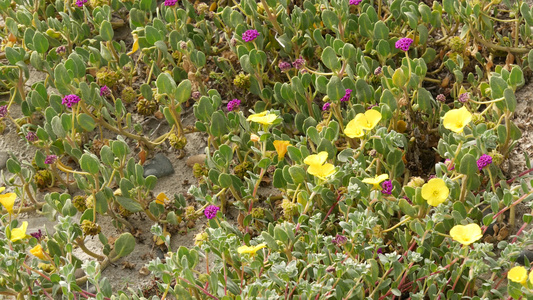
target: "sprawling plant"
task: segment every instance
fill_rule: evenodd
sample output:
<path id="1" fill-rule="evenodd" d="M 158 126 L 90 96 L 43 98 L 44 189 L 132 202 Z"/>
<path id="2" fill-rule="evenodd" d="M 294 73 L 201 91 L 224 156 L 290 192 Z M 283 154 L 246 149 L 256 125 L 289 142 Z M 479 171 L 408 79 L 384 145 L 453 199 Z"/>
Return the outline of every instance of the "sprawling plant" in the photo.
<path id="1" fill-rule="evenodd" d="M 531 211 L 518 215 L 516 207 L 531 207 L 530 158 L 525 154 L 527 169 L 511 179 L 505 165 L 522 134 L 512 119 L 517 106 L 516 90 L 525 84 L 533 69 L 533 8 L 522 1 L 454 0 L 434 1 L 390 0 L 220 1 L 82 0 L 72 1 L 0 0 L 0 13 L 4 23 L 0 32 L 0 90 L 5 97 L 0 106 L 0 130 L 9 124 L 36 152 L 32 161 L 21 160 L 15 152 L 8 160 L 4 182 L 9 193 L 0 194 L 0 295 L 34 299 L 51 298 L 141 299 L 145 297 L 189 299 L 331 299 L 492 299 L 533 297 L 533 273 L 523 249 L 533 238 Z M 155 243 L 169 248 L 164 260 L 155 259 L 146 266 L 156 280 L 154 289 L 142 291 L 113 291 L 109 280 L 100 276 L 103 268 L 134 251 L 138 229 L 128 219 L 133 212 L 147 217 Z M 184 195 L 152 195 L 158 178 L 145 175 L 144 161 L 168 143 L 182 158 L 189 134 L 207 135 L 206 160 L 192 167 L 198 182 Z M 203 216 L 208 220 L 192 248 L 171 249 L 170 237 L 183 223 L 190 227 Z M 35 210 L 58 222 L 53 232 L 26 232 L 28 224 L 19 214 Z M 114 241 L 101 232 L 101 219 L 108 218 L 124 233 Z M 102 250 L 96 253 L 85 246 L 86 238 L 97 235 Z M 96 260 L 83 262 L 72 252 L 75 246 Z M 228 210 L 239 211 L 236 224 L 225 219 Z M 38 72 L 42 78 L 27 88 L 32 72 Z M 207 263 L 205 274 L 196 270 L 201 256 Z M 96 287 L 95 295 L 82 288 L 87 280 Z M 186 126 L 184 116 L 194 114 L 195 126 Z M 261 192 L 266 185 L 277 191 L 268 196 Z M 146 125 L 149 118 L 159 121 L 156 129 Z M 76 278 L 75 271 L 81 267 L 86 276 Z"/>

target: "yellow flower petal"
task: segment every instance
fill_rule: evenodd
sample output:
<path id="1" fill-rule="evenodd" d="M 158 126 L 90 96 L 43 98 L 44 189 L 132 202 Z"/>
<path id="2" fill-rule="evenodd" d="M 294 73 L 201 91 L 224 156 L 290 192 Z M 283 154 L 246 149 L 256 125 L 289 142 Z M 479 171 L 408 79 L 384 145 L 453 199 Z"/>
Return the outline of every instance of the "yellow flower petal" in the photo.
<path id="1" fill-rule="evenodd" d="M 509 270 L 507 275 L 508 279 L 514 282 L 521 283 L 519 284 L 525 285 L 527 281 L 528 277 L 527 270 L 522 266 L 516 266 Z M 531 279 L 531 274 L 530 277 Z"/>
<path id="2" fill-rule="evenodd" d="M 427 201 L 429 205 L 433 206 L 437 206 L 442 203 L 445 202 L 449 195 L 449 189 L 443 179 L 437 178 L 433 178 L 426 183 L 422 187 L 422 197 Z"/>
<path id="3" fill-rule="evenodd" d="M 36 245 L 36 246 L 31 249 L 30 248 L 30 253 L 35 256 L 42 260 L 46 260 L 46 257 L 43 250 L 42 246 L 39 244 Z"/>
<path id="4" fill-rule="evenodd" d="M 138 36 L 135 34 L 133 34 L 134 42 L 132 48 L 132 50 L 131 51 L 127 53 L 127 55 L 131 55 L 137 51 L 138 51 L 139 47 Z"/>
<path id="5" fill-rule="evenodd" d="M 357 117 L 353 119 L 347 124 L 347 125 L 344 130 L 345 135 L 349 137 L 350 138 L 360 138 L 364 136 L 364 131 L 361 125 L 361 121 Z"/>
<path id="6" fill-rule="evenodd" d="M 254 247 L 243 245 L 245 246 L 240 246 L 237 250 L 239 254 L 250 254 L 251 256 L 255 255 L 257 251 L 261 249 L 266 247 L 266 243 L 262 243 Z"/>
<path id="7" fill-rule="evenodd" d="M 328 153 L 325 151 L 323 151 L 317 154 L 307 156 L 304 160 L 304 163 L 311 166 L 314 165 L 319 165 L 317 166 L 323 165 L 326 161 L 328 157 Z"/>
<path id="8" fill-rule="evenodd" d="M 158 194 L 155 201 L 157 203 L 163 205 L 165 204 L 166 203 L 164 202 L 169 200 L 167 196 L 164 192 L 162 192 Z"/>
<path id="9" fill-rule="evenodd" d="M 474 224 L 462 225 L 457 225 L 453 227 L 450 231 L 450 236 L 456 241 L 464 245 L 469 245 L 480 239 L 483 235 L 481 229 L 478 224 L 472 223 Z"/>
<path id="10" fill-rule="evenodd" d="M 367 127 L 363 129 L 372 130 L 380 121 L 382 117 L 381 113 L 380 112 L 376 110 L 370 109 L 365 112 L 365 116 L 367 121 Z"/>
<path id="11" fill-rule="evenodd" d="M 459 109 L 453 109 L 447 112 L 444 116 L 443 120 L 443 124 L 445 128 L 457 133 L 462 133 L 466 125 L 471 122 L 472 118 L 472 114 L 464 106 Z"/>
<path id="12" fill-rule="evenodd" d="M 362 182 L 370 184 L 374 184 L 374 185 L 378 184 L 378 185 L 382 182 L 388 179 L 388 174 L 382 174 L 373 178 L 366 178 L 362 180 Z"/>
<path id="13" fill-rule="evenodd" d="M 286 153 L 287 153 L 287 149 L 290 144 L 290 142 L 288 141 L 275 140 L 273 143 L 275 148 L 278 155 L 278 160 L 283 160 Z"/>
<path id="14" fill-rule="evenodd" d="M 28 222 L 24 221 L 21 227 L 15 228 L 11 230 L 11 236 L 10 240 L 13 242 L 15 242 L 23 239 L 27 237 L 26 233 L 27 225 L 28 227 Z"/>
<path id="15" fill-rule="evenodd" d="M 16 194 L 14 193 L 8 193 L 4 194 L 0 194 L 0 202 L 4 208 L 8 211 L 9 215 L 13 213 L 13 208 L 16 198 Z"/>
<path id="16" fill-rule="evenodd" d="M 5 189 L 5 187 L 0 187 L 0 193 L 4 191 Z"/>
<path id="17" fill-rule="evenodd" d="M 266 111 L 259 113 L 250 115 L 247 119 L 247 121 L 250 121 L 258 123 L 265 125 L 270 125 L 277 119 L 277 115 L 276 114 L 272 114 L 267 111 Z"/>
<path id="18" fill-rule="evenodd" d="M 308 173 L 314 176 L 316 176 L 324 180 L 329 176 L 335 173 L 335 167 L 333 164 L 327 163 L 323 165 L 311 165 L 308 169 Z"/>

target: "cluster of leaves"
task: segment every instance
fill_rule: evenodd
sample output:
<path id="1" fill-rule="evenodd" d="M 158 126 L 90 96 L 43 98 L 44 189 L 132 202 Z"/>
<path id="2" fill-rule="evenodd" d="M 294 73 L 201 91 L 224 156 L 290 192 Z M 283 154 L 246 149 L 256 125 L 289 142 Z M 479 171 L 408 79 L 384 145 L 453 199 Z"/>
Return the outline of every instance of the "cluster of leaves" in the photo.
<path id="1" fill-rule="evenodd" d="M 1 87 L 10 98 L 0 107 L 1 129 L 7 120 L 36 151 L 33 161 L 22 161 L 14 154 L 6 163 L 12 177 L 3 181 L 15 192 L 0 197 L 3 210 L 0 228 L 6 237 L 0 240 L 0 295 L 51 297 L 61 292 L 66 297 L 142 299 L 135 291 L 112 293 L 109 281 L 99 274 L 104 267 L 134 251 L 136 229 L 127 218 L 134 212 L 148 216 L 157 244 L 170 246 L 170 232 L 199 218 L 203 210 L 209 220 L 207 229 L 197 235 L 194 249 L 181 248 L 147 265 L 157 280 L 158 295 L 182 299 L 281 298 L 349 299 L 403 297 L 416 299 L 503 298 L 501 282 L 533 233 L 524 230 L 533 217 L 526 213 L 518 229 L 515 207 L 531 201 L 533 192 L 526 182 L 531 166 L 526 154 L 528 170 L 510 181 L 501 169 L 522 134 L 512 120 L 517 104 L 515 93 L 533 69 L 533 9 L 522 1 L 446 0 L 442 2 L 345 0 L 204 2 L 92 0 L 88 1 L 0 0 L 0 13 L 3 19 L 0 72 Z M 199 183 L 188 190 L 195 203 L 187 203 L 185 196 L 151 195 L 158 178 L 144 175 L 143 160 L 167 143 L 183 155 L 187 135 L 196 132 L 208 135 L 205 163 L 193 166 Z M 54 232 L 26 236 L 26 225 L 18 220 L 19 213 L 37 209 L 58 222 Z M 515 298 L 531 293 L 522 277 L 510 272 L 508 294 Z M 113 242 L 100 231 L 99 220 L 108 215 L 118 229 L 129 230 Z M 165 132 L 153 138 L 157 130 L 135 121 L 138 114 L 161 121 Z M 98 235 L 103 254 L 95 253 L 85 247 L 85 238 Z M 205 274 L 195 271 L 200 257 L 216 257 Z M 75 245 L 98 261 L 82 263 L 71 251 Z M 25 90 L 31 67 L 46 77 Z M 259 194 L 264 182 L 275 187 L 278 193 L 266 199 Z M 238 225 L 227 222 L 223 214 L 235 207 L 239 212 Z M 194 113 L 195 126 L 184 127 L 182 113 Z M 132 36 L 124 41 L 114 37 L 128 25 Z M 79 288 L 87 280 L 97 287 L 97 295 Z M 82 279 L 73 275 L 79 267 L 87 273 Z M 19 106 L 23 117 L 15 119 L 14 106 Z M 42 202 L 35 196 L 38 190 L 46 193 Z M 517 233 L 511 241 L 508 232 Z"/>

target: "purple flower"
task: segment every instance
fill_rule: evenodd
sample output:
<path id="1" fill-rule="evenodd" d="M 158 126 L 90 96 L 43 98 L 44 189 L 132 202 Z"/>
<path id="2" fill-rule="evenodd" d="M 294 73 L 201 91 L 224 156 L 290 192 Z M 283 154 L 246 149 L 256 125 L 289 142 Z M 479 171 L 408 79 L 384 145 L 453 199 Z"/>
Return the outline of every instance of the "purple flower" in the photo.
<path id="1" fill-rule="evenodd" d="M 174 6 L 177 2 L 177 0 L 165 0 L 164 5 L 167 6 Z"/>
<path id="2" fill-rule="evenodd" d="M 464 103 L 469 102 L 467 101 L 471 98 L 470 97 L 469 93 L 463 93 L 459 95 L 458 100 L 459 102 Z"/>
<path id="3" fill-rule="evenodd" d="M 104 86 L 100 88 L 100 96 L 105 97 L 111 95 L 111 90 L 106 86 L 108 85 L 104 85 Z"/>
<path id="4" fill-rule="evenodd" d="M 35 132 L 31 131 L 29 131 L 26 135 L 26 139 L 30 142 L 34 142 L 38 140 L 38 138 Z"/>
<path id="5" fill-rule="evenodd" d="M 259 32 L 258 31 L 254 29 L 252 29 L 245 31 L 242 35 L 242 37 L 243 41 L 248 42 L 250 42 L 254 40 L 259 36 Z"/>
<path id="6" fill-rule="evenodd" d="M 351 5 L 357 5 L 361 3 L 363 1 L 361 0 L 350 0 L 349 3 Z"/>
<path id="7" fill-rule="evenodd" d="M 445 102 L 446 100 L 446 96 L 443 94 L 439 94 L 438 96 L 437 94 L 436 100 L 440 102 Z"/>
<path id="8" fill-rule="evenodd" d="M 42 229 L 37 230 L 39 231 L 29 234 L 33 237 L 39 240 L 41 240 L 42 239 L 44 235 L 41 230 Z"/>
<path id="9" fill-rule="evenodd" d="M 56 50 L 56 54 L 61 55 L 65 54 L 66 52 L 66 47 L 62 45 L 62 46 L 57 47 Z M 82 5 L 83 7 L 83 4 Z"/>
<path id="10" fill-rule="evenodd" d="M 384 194 L 391 195 L 392 193 L 393 186 L 391 181 L 389 180 L 385 180 L 387 181 L 382 182 L 381 186 L 382 188 L 381 192 Z"/>
<path id="11" fill-rule="evenodd" d="M 215 218 L 217 213 L 220 209 L 220 208 L 214 205 L 210 205 L 205 208 L 204 213 L 207 219 L 211 219 Z"/>
<path id="12" fill-rule="evenodd" d="M 479 170 L 481 170 L 485 167 L 492 163 L 492 158 L 490 155 L 484 154 L 477 160 L 477 165 Z"/>
<path id="13" fill-rule="evenodd" d="M 234 99 L 230 101 L 229 101 L 227 105 L 227 107 L 228 111 L 232 111 L 238 109 L 239 105 L 240 107 L 241 101 L 238 99 Z"/>
<path id="14" fill-rule="evenodd" d="M 376 76 L 380 75 L 382 71 L 382 67 L 378 66 L 380 67 L 377 67 L 374 71 L 374 75 Z"/>
<path id="15" fill-rule="evenodd" d="M 74 94 L 72 94 L 65 96 L 62 100 L 62 104 L 63 104 L 69 108 L 70 108 L 75 104 L 81 101 L 80 97 Z"/>
<path id="16" fill-rule="evenodd" d="M 76 3 L 76 5 L 80 8 L 82 8 L 84 4 L 88 2 L 88 0 L 77 0 Z"/>
<path id="17" fill-rule="evenodd" d="M 55 163 L 56 159 L 57 161 L 57 156 L 55 155 L 48 155 L 45 159 L 45 164 L 51 164 Z"/>
<path id="18" fill-rule="evenodd" d="M 413 204 L 411 200 L 411 199 L 406 196 L 402 197 L 410 204 Z"/>
<path id="19" fill-rule="evenodd" d="M 305 64 L 305 60 L 300 56 L 301 57 L 297 59 L 292 63 L 293 67 L 299 70 L 302 69 Z"/>
<path id="20" fill-rule="evenodd" d="M 345 102 L 350 100 L 351 95 L 352 91 L 351 89 L 347 89 L 345 90 L 345 94 L 340 100 L 341 102 Z"/>
<path id="21" fill-rule="evenodd" d="M 345 244 L 347 242 L 347 238 L 345 236 L 338 234 L 337 234 L 335 238 L 332 241 L 332 243 L 338 245 L 336 246 L 341 246 Z"/>
<path id="22" fill-rule="evenodd" d="M 331 105 L 331 103 L 327 102 L 323 105 L 322 110 L 325 111 L 329 110 L 329 109 Z"/>
<path id="23" fill-rule="evenodd" d="M 378 248 L 377 253 L 378 254 L 383 254 L 383 252 L 382 248 Z"/>
<path id="24" fill-rule="evenodd" d="M 196 100 L 200 99 L 201 95 L 202 94 L 198 91 L 194 91 L 193 93 L 192 91 L 192 98 Z"/>
<path id="25" fill-rule="evenodd" d="M 408 51 L 411 44 L 412 44 L 413 40 L 409 38 L 401 38 L 395 43 L 395 47 L 403 51 Z"/>
<path id="26" fill-rule="evenodd" d="M 290 70 L 292 66 L 291 65 L 289 62 L 281 61 L 280 61 L 278 65 L 278 66 L 282 72 L 286 72 Z"/>
<path id="27" fill-rule="evenodd" d="M 7 114 L 8 113 L 7 106 L 8 105 L 3 105 L 5 106 L 0 106 L 0 118 L 4 118 Z"/>

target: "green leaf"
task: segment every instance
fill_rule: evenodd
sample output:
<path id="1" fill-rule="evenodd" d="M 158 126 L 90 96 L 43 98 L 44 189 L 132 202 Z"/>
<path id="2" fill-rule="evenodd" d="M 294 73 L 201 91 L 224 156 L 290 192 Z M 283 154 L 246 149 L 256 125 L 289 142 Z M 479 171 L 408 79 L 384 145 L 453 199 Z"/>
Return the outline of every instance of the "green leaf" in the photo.
<path id="1" fill-rule="evenodd" d="M 417 98 L 417 102 L 421 110 L 426 113 L 431 114 L 432 110 L 432 103 L 435 102 L 431 93 L 424 88 L 419 88 L 418 91 Z"/>
<path id="2" fill-rule="evenodd" d="M 124 233 L 115 241 L 115 245 L 114 252 L 116 253 L 116 257 L 123 257 L 128 255 L 134 250 L 135 246 L 135 239 L 132 234 L 128 233 Z"/>
<path id="3" fill-rule="evenodd" d="M 516 108 L 517 104 L 517 101 L 514 93 L 512 89 L 511 88 L 507 88 L 504 92 L 504 99 L 506 106 L 509 111 L 514 112 Z"/>
<path id="4" fill-rule="evenodd" d="M 141 205 L 136 201 L 130 198 L 122 196 L 116 196 L 116 199 L 119 204 L 125 209 L 133 213 L 143 211 L 143 209 Z"/>
<path id="5" fill-rule="evenodd" d="M 407 78 L 404 72 L 403 73 L 403 69 L 399 68 L 394 73 L 392 77 L 393 83 L 396 87 L 401 88 L 403 88 L 407 82 Z"/>
<path id="6" fill-rule="evenodd" d="M 471 154 L 467 153 L 469 154 L 464 155 L 461 159 L 459 167 L 459 172 L 468 176 L 476 176 L 476 175 L 478 171 L 477 163 L 475 157 Z"/>
<path id="7" fill-rule="evenodd" d="M 100 164 L 97 157 L 93 154 L 88 153 L 84 153 L 80 159 L 80 165 L 83 171 L 87 172 L 93 175 L 95 175 L 99 172 L 99 168 Z"/>
<path id="8" fill-rule="evenodd" d="M 38 32 L 37 31 L 33 37 L 33 45 L 37 52 L 43 54 L 47 52 L 49 47 L 49 43 L 47 39 L 42 33 Z"/>
<path id="9" fill-rule="evenodd" d="M 173 95 L 176 90 L 176 84 L 174 80 L 171 76 L 171 75 L 165 72 L 161 73 L 160 73 L 156 81 L 156 84 L 158 91 L 159 94 Z"/>
<path id="10" fill-rule="evenodd" d="M 357 98 L 359 101 L 359 103 L 363 102 L 364 103 L 369 103 L 371 102 L 373 97 L 373 93 L 371 87 L 361 78 L 356 81 L 356 94 Z"/>
<path id="11" fill-rule="evenodd" d="M 339 20 L 336 14 L 332 11 L 328 10 L 324 10 L 322 13 L 322 20 L 325 26 L 330 29 L 333 30 L 339 25 Z"/>
<path id="12" fill-rule="evenodd" d="M 108 21 L 106 20 L 102 22 L 100 26 L 100 34 L 103 39 L 107 41 L 112 41 L 114 34 L 114 32 L 111 23 Z"/>
<path id="13" fill-rule="evenodd" d="M 289 169 L 289 173 L 295 184 L 297 184 L 301 183 L 305 181 L 305 171 L 302 167 L 298 166 L 291 166 Z"/>
<path id="14" fill-rule="evenodd" d="M 399 201 L 399 206 L 401 210 L 404 214 L 409 216 L 414 217 L 417 215 L 417 211 L 416 210 L 412 205 L 413 204 L 408 203 L 406 199 L 402 198 Z"/>
<path id="15" fill-rule="evenodd" d="M 330 99 L 334 101 L 338 101 L 345 94 L 345 90 L 338 76 L 333 76 L 327 85 L 327 94 Z"/>
<path id="16" fill-rule="evenodd" d="M 21 167 L 19 163 L 11 158 L 9 158 L 6 162 L 6 166 L 8 171 L 13 174 L 17 174 L 21 172 Z"/>
<path id="17" fill-rule="evenodd" d="M 379 54 L 380 55 L 384 57 L 388 57 L 388 56 L 390 52 L 390 45 L 386 40 L 382 40 L 378 43 L 377 50 Z"/>
<path id="18" fill-rule="evenodd" d="M 373 30 L 374 39 L 380 40 L 379 39 L 383 40 L 387 40 L 389 37 L 389 30 L 386 24 L 382 21 L 378 21 L 374 26 L 374 32 Z"/>
<path id="19" fill-rule="evenodd" d="M 332 47 L 327 46 L 323 51 L 321 57 L 322 61 L 326 67 L 334 71 L 338 71 L 341 67 L 339 60 L 335 52 Z"/>
<path id="20" fill-rule="evenodd" d="M 218 180 L 222 188 L 229 188 L 232 184 L 232 180 L 230 175 L 225 173 L 221 173 L 219 176 Z"/>
<path id="21" fill-rule="evenodd" d="M 158 41 L 162 40 L 163 38 L 160 33 L 155 27 L 151 26 L 146 26 L 145 29 L 145 36 L 148 43 L 152 46 Z"/>
<path id="22" fill-rule="evenodd" d="M 90 132 L 94 130 L 96 126 L 95 122 L 92 117 L 84 113 L 82 113 L 78 115 L 78 120 L 77 118 L 78 123 L 86 132 Z"/>
<path id="23" fill-rule="evenodd" d="M 504 97 L 503 96 L 504 91 L 508 86 L 504 79 L 500 77 L 494 76 L 492 76 L 489 81 L 491 90 L 491 95 L 493 100 L 500 98 Z"/>
<path id="24" fill-rule="evenodd" d="M 186 101 L 190 98 L 192 90 L 192 83 L 187 79 L 181 82 L 176 89 L 175 98 L 179 103 L 182 103 Z"/>

